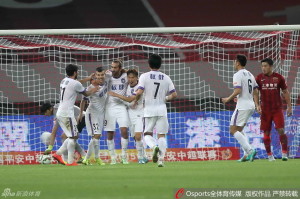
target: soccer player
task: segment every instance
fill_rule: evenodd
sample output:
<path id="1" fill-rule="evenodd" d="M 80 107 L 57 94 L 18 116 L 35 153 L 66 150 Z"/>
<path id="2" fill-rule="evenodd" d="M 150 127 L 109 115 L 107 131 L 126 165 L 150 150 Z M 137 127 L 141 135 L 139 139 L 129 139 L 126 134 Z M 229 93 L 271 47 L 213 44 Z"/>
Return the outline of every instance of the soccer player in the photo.
<path id="1" fill-rule="evenodd" d="M 144 92 L 144 120 L 145 124 L 144 133 L 144 139 L 146 143 L 153 151 L 153 155 L 152 159 L 154 163 L 158 162 L 158 167 L 164 167 L 164 159 L 166 151 L 167 146 L 166 135 L 168 132 L 169 125 L 168 123 L 166 101 L 174 99 L 178 96 L 173 83 L 169 76 L 159 71 L 162 63 L 162 59 L 158 54 L 153 54 L 148 58 L 148 63 L 151 70 L 148 72 L 141 75 L 139 81 L 139 86 L 136 92 L 136 97 L 135 101 L 138 101 Z M 153 130 L 155 126 L 158 137 L 157 141 L 153 136 Z M 159 159 L 158 157 L 158 153 L 160 153 Z M 156 142 L 159 142 L 157 147 Z"/>
<path id="2" fill-rule="evenodd" d="M 116 158 L 114 138 L 114 132 L 116 127 L 116 123 L 118 123 L 121 133 L 121 142 L 122 152 L 121 163 L 125 164 L 129 164 L 127 158 L 128 138 L 128 134 L 127 130 L 129 122 L 128 114 L 126 106 L 122 100 L 116 97 L 108 96 L 108 100 L 106 105 L 105 116 L 105 120 L 104 127 L 107 132 L 107 142 L 108 148 L 111 158 L 111 164 L 116 164 Z M 111 63 L 111 70 L 107 71 L 106 75 L 110 77 L 110 84 L 108 90 L 124 96 L 126 92 L 128 84 L 127 76 L 126 71 L 122 67 L 122 60 L 118 59 Z"/>
<path id="3" fill-rule="evenodd" d="M 49 116 L 55 115 L 54 116 L 53 125 L 51 134 L 48 147 L 45 151 L 44 154 L 48 154 L 52 151 L 55 140 L 55 139 L 59 125 L 57 121 L 56 114 L 57 111 L 59 106 L 59 103 L 55 104 L 54 106 L 47 102 L 42 105 L 40 109 L 42 114 Z M 80 153 L 82 158 L 84 158 L 86 155 L 85 151 L 82 149 L 80 145 L 76 142 L 75 149 L 77 151 Z M 77 126 L 78 132 L 80 133 L 85 126 L 85 122 L 83 119 Z M 74 117 L 76 118 L 79 116 L 80 112 L 80 108 L 76 106 L 74 106 Z M 67 136 L 64 133 L 61 135 L 62 141 L 63 143 L 66 138 L 67 140 Z M 66 162 L 67 158 L 67 150 L 66 153 L 63 154 L 63 158 Z"/>
<path id="4" fill-rule="evenodd" d="M 142 140 L 143 124 L 143 97 L 141 97 L 137 103 L 134 103 L 135 97 L 135 92 L 138 88 L 138 71 L 134 69 L 131 69 L 127 71 L 127 76 L 129 85 L 127 89 L 126 96 L 121 95 L 114 92 L 109 92 L 109 95 L 120 98 L 121 99 L 126 102 L 127 102 L 129 118 L 130 120 L 130 129 L 131 133 L 134 138 L 136 143 L 136 147 L 138 154 L 138 163 L 140 164 L 144 164 L 148 162 L 148 160 L 146 156 L 146 154 L 144 154 L 144 148 Z"/>
<path id="5" fill-rule="evenodd" d="M 81 82 L 77 81 L 78 71 L 78 66 L 70 64 L 66 67 L 66 72 L 67 76 L 61 81 L 60 86 L 61 91 L 60 96 L 60 103 L 56 114 L 57 120 L 60 126 L 68 138 L 64 141 L 62 145 L 53 156 L 55 159 L 61 163 L 65 163 L 64 162 L 61 156 L 67 148 L 68 153 L 68 157 L 67 166 L 75 166 L 78 164 L 74 160 L 75 145 L 76 141 L 78 132 L 77 126 L 77 122 L 74 116 L 74 106 L 76 98 L 78 93 L 88 96 L 98 91 L 99 87 L 92 88 L 88 91 L 82 86 Z M 91 80 L 92 76 L 88 77 L 90 78 L 85 78 L 85 82 Z"/>
<path id="6" fill-rule="evenodd" d="M 284 132 L 284 117 L 282 107 L 281 90 L 282 92 L 287 104 L 287 116 L 292 116 L 292 108 L 291 103 L 290 96 L 285 80 L 283 76 L 273 71 L 273 60 L 269 58 L 265 58 L 261 62 L 262 73 L 256 77 L 256 81 L 259 87 L 260 95 L 260 106 L 258 106 L 258 111 L 261 115 L 261 129 L 264 133 L 263 141 L 267 152 L 269 161 L 274 161 L 275 159 L 271 151 L 271 139 L 270 134 L 273 120 L 276 129 L 280 136 L 280 141 L 282 149 L 282 160 L 287 162 L 288 158 L 287 153 L 288 142 L 286 134 Z"/>
<path id="7" fill-rule="evenodd" d="M 87 154 L 82 163 L 86 165 L 90 165 L 90 158 L 93 151 L 95 155 L 96 164 L 101 165 L 106 165 L 102 161 L 99 156 L 99 151 L 100 149 L 99 144 L 99 140 L 101 136 L 103 128 L 104 123 L 104 119 L 105 107 L 107 95 L 109 80 L 107 77 L 105 80 L 105 71 L 103 71 L 102 67 L 96 67 L 95 78 L 91 81 L 91 85 L 86 89 L 89 90 L 93 88 L 100 87 L 98 91 L 88 97 L 84 97 L 80 105 L 81 108 L 79 117 L 79 121 L 83 120 L 82 119 L 83 114 L 83 108 L 85 107 L 86 101 L 89 101 L 89 105 L 86 112 L 85 122 L 86 124 L 88 135 L 93 137 L 92 138 L 89 143 L 88 148 Z"/>
<path id="8" fill-rule="evenodd" d="M 237 96 L 237 104 L 234 112 L 231 118 L 230 127 L 230 132 L 237 140 L 242 147 L 245 153 L 244 155 L 239 161 L 243 162 L 246 161 L 253 161 L 256 154 L 256 150 L 251 147 L 247 138 L 242 131 L 248 120 L 253 113 L 254 113 L 255 109 L 258 105 L 258 100 L 252 96 L 258 96 L 258 91 L 256 82 L 254 76 L 248 71 L 245 68 L 247 61 L 246 56 L 242 55 L 237 55 L 234 63 L 234 67 L 237 71 L 233 77 L 233 81 L 234 91 L 230 96 L 226 98 L 222 98 L 222 102 L 225 104 L 233 99 Z"/>

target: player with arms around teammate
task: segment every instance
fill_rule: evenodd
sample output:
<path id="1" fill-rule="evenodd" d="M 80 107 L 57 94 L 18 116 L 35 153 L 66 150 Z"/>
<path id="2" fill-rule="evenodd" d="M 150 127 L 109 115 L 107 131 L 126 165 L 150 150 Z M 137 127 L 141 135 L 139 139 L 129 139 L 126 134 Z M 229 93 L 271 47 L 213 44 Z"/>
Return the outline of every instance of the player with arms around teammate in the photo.
<path id="1" fill-rule="evenodd" d="M 126 96 L 121 95 L 114 92 L 109 92 L 109 95 L 120 98 L 121 99 L 126 102 L 127 102 L 129 118 L 130 120 L 130 128 L 131 132 L 134 137 L 136 143 L 136 147 L 138 154 L 138 163 L 140 164 L 144 164 L 148 162 L 148 159 L 146 158 L 146 154 L 144 154 L 144 148 L 142 140 L 143 126 L 143 97 L 141 97 L 137 103 L 134 103 L 135 97 L 135 92 L 138 88 L 138 71 L 134 69 L 129 69 L 127 72 L 127 76 L 129 85 L 127 89 Z"/>
<path id="2" fill-rule="evenodd" d="M 166 151 L 167 146 L 166 135 L 168 132 L 169 126 L 168 122 L 167 113 L 166 101 L 168 101 L 176 98 L 177 94 L 173 83 L 169 76 L 159 71 L 162 63 L 162 58 L 156 54 L 152 54 L 149 58 L 148 63 L 151 71 L 143 74 L 140 77 L 138 90 L 136 92 L 136 101 L 138 101 L 144 92 L 144 120 L 145 124 L 144 133 L 144 139 L 146 143 L 153 151 L 153 155 L 152 159 L 154 163 L 158 162 L 158 168 L 164 166 L 164 159 Z M 155 126 L 158 137 L 158 147 L 156 143 L 156 140 L 153 136 L 153 130 Z M 159 162 L 158 159 L 158 153 L 160 153 Z"/>
<path id="3" fill-rule="evenodd" d="M 258 95 L 258 91 L 256 82 L 254 76 L 248 71 L 245 68 L 247 61 L 246 56 L 242 55 L 237 55 L 234 63 L 234 67 L 237 71 L 233 77 L 233 81 L 234 91 L 230 96 L 226 98 L 222 98 L 222 102 L 225 104 L 233 99 L 237 96 L 237 103 L 236 108 L 231 118 L 230 127 L 230 132 L 237 140 L 242 147 L 244 151 L 244 156 L 240 160 L 241 162 L 248 161 L 253 161 L 256 154 L 256 150 L 251 147 L 248 140 L 247 136 L 242 132 L 245 125 L 252 114 L 254 113 L 255 109 L 258 105 L 258 100 L 253 97 Z"/>
<path id="4" fill-rule="evenodd" d="M 66 72 L 67 76 L 61 81 L 60 86 L 61 91 L 60 96 L 60 104 L 58 110 L 56 114 L 57 120 L 60 126 L 68 138 L 64 141 L 62 145 L 58 150 L 53 156 L 58 162 L 64 163 L 61 156 L 66 149 L 68 152 L 68 161 L 66 165 L 70 166 L 77 165 L 74 161 L 74 155 L 76 139 L 78 138 L 77 122 L 74 116 L 74 106 L 78 93 L 88 96 L 98 91 L 97 87 L 93 88 L 88 91 L 82 86 L 81 82 L 77 81 L 78 71 L 78 66 L 70 64 L 66 67 Z M 85 80 L 85 81 L 89 81 L 91 78 L 91 76 Z"/>
<path id="5" fill-rule="evenodd" d="M 271 139 L 270 135 L 272 124 L 272 120 L 275 124 L 275 127 L 280 136 L 280 141 L 282 148 L 282 160 L 287 162 L 288 158 L 287 154 L 288 142 L 287 137 L 284 131 L 284 117 L 282 107 L 281 90 L 282 92 L 287 104 L 287 116 L 292 116 L 292 108 L 291 103 L 290 96 L 285 80 L 283 76 L 273 71 L 273 60 L 269 58 L 265 58 L 261 62 L 262 73 L 257 76 L 256 80 L 259 87 L 260 95 L 260 106 L 258 107 L 258 111 L 261 115 L 261 129 L 264 133 L 263 141 L 267 152 L 269 161 L 274 161 L 275 159 L 271 151 Z"/>
<path id="6" fill-rule="evenodd" d="M 104 120 L 105 107 L 107 95 L 109 79 L 107 77 L 105 80 L 105 73 L 101 67 L 96 67 L 95 78 L 91 81 L 91 85 L 87 89 L 87 91 L 96 87 L 100 87 L 98 91 L 88 97 L 84 97 L 84 98 L 81 102 L 80 106 L 81 110 L 78 120 L 81 121 L 83 114 L 83 110 L 87 101 L 89 101 L 89 105 L 86 112 L 85 122 L 86 124 L 88 135 L 93 137 L 92 138 L 89 143 L 88 148 L 87 154 L 85 158 L 82 162 L 86 165 L 90 164 L 90 158 L 93 151 L 95 155 L 96 164 L 101 165 L 106 165 L 102 161 L 99 156 L 100 147 L 99 146 L 99 140 L 101 136 L 103 128 Z"/>
<path id="7" fill-rule="evenodd" d="M 123 100 L 112 96 L 108 96 L 105 114 L 105 131 L 107 131 L 107 142 L 108 148 L 111 158 L 111 164 L 116 164 L 116 158 L 114 138 L 114 133 L 117 123 L 118 123 L 121 133 L 122 160 L 120 161 L 124 164 L 128 164 L 127 156 L 128 140 L 128 131 L 127 131 L 129 124 L 129 119 L 126 105 L 124 104 Z M 105 73 L 110 77 L 110 82 L 108 90 L 124 96 L 126 93 L 128 83 L 126 71 L 122 68 L 122 64 L 123 64 L 122 60 L 118 59 L 111 63 L 111 70 Z"/>

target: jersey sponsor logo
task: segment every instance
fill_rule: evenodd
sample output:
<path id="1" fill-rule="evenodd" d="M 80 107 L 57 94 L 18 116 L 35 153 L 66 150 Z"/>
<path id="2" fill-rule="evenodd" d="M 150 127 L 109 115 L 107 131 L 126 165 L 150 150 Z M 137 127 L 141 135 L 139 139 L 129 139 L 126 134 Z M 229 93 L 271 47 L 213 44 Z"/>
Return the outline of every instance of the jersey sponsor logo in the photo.
<path id="1" fill-rule="evenodd" d="M 273 87 L 273 84 L 271 82 L 270 87 Z"/>

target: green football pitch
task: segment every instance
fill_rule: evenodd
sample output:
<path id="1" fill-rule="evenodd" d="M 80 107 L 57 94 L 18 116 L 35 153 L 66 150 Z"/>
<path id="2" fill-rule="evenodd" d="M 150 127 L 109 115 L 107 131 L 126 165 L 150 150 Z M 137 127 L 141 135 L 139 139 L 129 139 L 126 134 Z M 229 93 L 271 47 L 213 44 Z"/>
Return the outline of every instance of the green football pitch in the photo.
<path id="1" fill-rule="evenodd" d="M 279 160 L 272 162 L 265 160 L 257 160 L 253 162 L 249 162 L 239 163 L 235 161 L 208 161 L 186 162 L 166 162 L 166 166 L 162 168 L 158 168 L 156 164 L 150 162 L 144 165 L 133 163 L 126 165 L 116 164 L 118 165 L 93 166 L 77 166 L 69 167 L 61 165 L 38 165 L 0 166 L 0 195 L 7 187 L 12 192 L 22 191 L 35 192 L 39 191 L 41 196 L 29 198 L 49 198 L 53 199 L 64 198 L 109 198 L 142 199 L 151 198 L 155 199 L 174 198 L 174 190 L 181 188 L 212 188 L 216 189 L 223 188 L 229 189 L 234 188 L 275 189 L 286 188 L 295 189 L 300 188 L 300 159 L 291 159 L 286 162 Z M 8 197 L 11 198 L 22 198 L 20 197 Z"/>

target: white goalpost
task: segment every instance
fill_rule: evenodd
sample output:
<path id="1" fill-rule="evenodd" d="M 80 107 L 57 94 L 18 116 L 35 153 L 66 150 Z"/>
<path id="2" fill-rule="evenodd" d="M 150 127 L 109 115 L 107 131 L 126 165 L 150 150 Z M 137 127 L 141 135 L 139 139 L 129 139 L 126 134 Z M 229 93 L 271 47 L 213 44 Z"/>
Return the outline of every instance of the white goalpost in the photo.
<path id="1" fill-rule="evenodd" d="M 274 60 L 274 70 L 285 77 L 291 96 L 293 111 L 293 117 L 285 117 L 286 133 L 288 137 L 289 153 L 290 158 L 300 157 L 299 143 L 300 139 L 300 25 L 271 25 L 265 26 L 192 27 L 150 28 L 92 29 L 12 30 L 0 30 L 0 165 L 15 164 L 36 164 L 40 155 L 46 148 L 39 138 L 43 132 L 51 132 L 54 117 L 41 115 L 39 108 L 44 102 L 59 103 L 59 83 L 65 76 L 65 67 L 71 63 L 80 66 L 79 79 L 88 76 L 99 66 L 109 69 L 110 62 L 118 58 L 123 58 L 125 69 L 136 68 L 141 74 L 148 71 L 147 60 L 152 53 L 157 53 L 164 59 L 161 71 L 169 75 L 173 81 L 179 95 L 177 99 L 168 103 L 168 113 L 170 128 L 167 138 L 168 146 L 166 161 L 237 160 L 241 153 L 239 145 L 229 132 L 229 121 L 235 107 L 235 101 L 223 106 L 220 99 L 229 95 L 232 91 L 232 77 L 235 72 L 232 64 L 237 54 L 247 55 L 248 61 L 246 68 L 256 76 L 261 73 L 260 60 L 268 57 Z M 257 158 L 267 158 L 262 139 L 263 136 L 259 129 L 260 119 L 256 112 L 250 119 L 244 130 L 248 136 L 251 144 L 258 150 Z M 277 132 L 272 128 L 272 149 L 275 157 L 281 157 L 281 148 Z M 106 142 L 106 132 L 104 132 L 100 142 L 101 156 L 105 161 L 109 161 Z M 82 130 L 78 141 L 86 151 L 89 140 L 85 129 Z M 137 161 L 133 138 L 131 137 L 128 151 L 130 161 Z M 54 149 L 57 150 L 62 141 L 59 136 L 62 132 L 60 128 Z M 116 132 L 116 148 L 120 149 L 120 134 Z"/>

